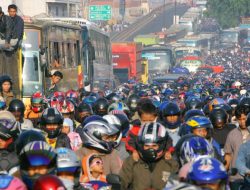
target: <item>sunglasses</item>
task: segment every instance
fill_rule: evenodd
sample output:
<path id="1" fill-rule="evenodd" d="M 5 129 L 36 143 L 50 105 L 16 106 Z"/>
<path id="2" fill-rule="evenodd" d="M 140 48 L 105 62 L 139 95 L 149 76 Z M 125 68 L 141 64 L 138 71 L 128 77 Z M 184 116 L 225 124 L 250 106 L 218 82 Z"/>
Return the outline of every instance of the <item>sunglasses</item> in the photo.
<path id="1" fill-rule="evenodd" d="M 103 165 L 103 161 L 99 160 L 98 160 L 94 162 L 90 165 L 92 166 L 99 165 L 97 166 Z"/>

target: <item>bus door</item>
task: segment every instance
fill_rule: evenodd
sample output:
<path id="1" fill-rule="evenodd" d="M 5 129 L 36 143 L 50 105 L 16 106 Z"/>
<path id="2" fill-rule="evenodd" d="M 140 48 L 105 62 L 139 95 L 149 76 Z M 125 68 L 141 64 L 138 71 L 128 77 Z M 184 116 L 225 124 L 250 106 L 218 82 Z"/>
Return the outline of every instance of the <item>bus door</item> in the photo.
<path id="1" fill-rule="evenodd" d="M 43 90 L 42 70 L 40 62 L 40 49 L 39 49 L 41 42 L 41 31 L 37 29 L 27 28 L 24 31 L 24 35 L 22 45 L 22 49 L 20 62 L 19 62 L 22 66 L 22 97 L 23 97 L 26 104 L 27 105 L 28 104 L 27 99 L 31 97 L 33 93 L 34 93 L 38 91 L 42 92 Z"/>

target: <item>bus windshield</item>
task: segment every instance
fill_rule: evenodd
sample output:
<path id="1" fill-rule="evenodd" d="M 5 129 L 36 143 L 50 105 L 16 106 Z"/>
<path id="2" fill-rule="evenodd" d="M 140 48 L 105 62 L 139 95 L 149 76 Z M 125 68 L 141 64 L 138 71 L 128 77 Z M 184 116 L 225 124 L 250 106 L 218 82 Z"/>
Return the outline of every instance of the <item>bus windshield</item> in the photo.
<path id="1" fill-rule="evenodd" d="M 201 52 L 197 50 L 189 51 L 191 50 L 177 50 L 176 52 L 175 50 L 176 59 L 178 59 L 182 58 L 186 56 L 194 56 L 201 57 Z"/>
<path id="2" fill-rule="evenodd" d="M 238 41 L 238 32 L 232 31 L 223 31 L 222 35 L 221 36 L 221 42 L 226 43 L 237 43 Z"/>
<path id="3" fill-rule="evenodd" d="M 142 57 L 147 59 L 148 61 L 148 66 L 149 70 L 157 70 L 164 71 L 168 70 L 171 66 L 171 55 L 170 51 L 158 50 L 147 50 L 142 52 Z"/>

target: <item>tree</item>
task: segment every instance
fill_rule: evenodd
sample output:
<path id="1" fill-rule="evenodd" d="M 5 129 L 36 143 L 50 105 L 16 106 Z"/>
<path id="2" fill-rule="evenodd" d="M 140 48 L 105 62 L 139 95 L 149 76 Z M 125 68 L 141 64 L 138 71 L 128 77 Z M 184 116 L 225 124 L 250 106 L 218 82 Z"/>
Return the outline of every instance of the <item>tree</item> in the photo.
<path id="1" fill-rule="evenodd" d="M 209 17 L 216 18 L 222 27 L 222 28 L 226 28 L 235 27 L 239 25 L 240 21 L 240 17 L 248 16 L 250 12 L 250 1 L 248 0 L 208 0 L 207 7 L 207 14 Z"/>

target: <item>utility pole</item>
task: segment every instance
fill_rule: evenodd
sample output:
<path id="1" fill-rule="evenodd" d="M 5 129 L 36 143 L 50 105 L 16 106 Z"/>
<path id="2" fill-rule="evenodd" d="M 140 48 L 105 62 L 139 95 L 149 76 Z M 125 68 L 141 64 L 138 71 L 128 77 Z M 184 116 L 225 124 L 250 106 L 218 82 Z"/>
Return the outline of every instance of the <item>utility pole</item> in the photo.
<path id="1" fill-rule="evenodd" d="M 70 12 L 69 14 L 70 8 L 70 2 L 69 1 L 71 0 L 67 0 L 67 16 L 70 17 Z"/>

